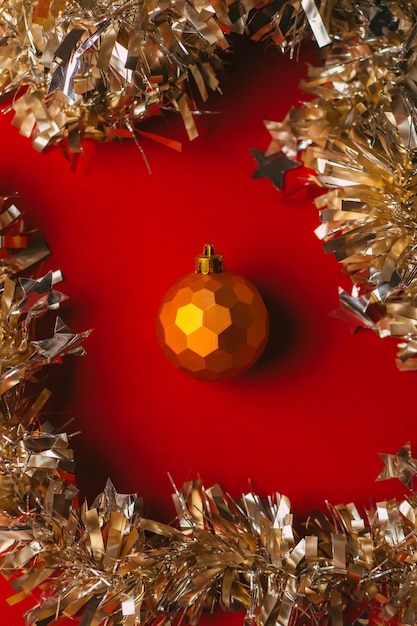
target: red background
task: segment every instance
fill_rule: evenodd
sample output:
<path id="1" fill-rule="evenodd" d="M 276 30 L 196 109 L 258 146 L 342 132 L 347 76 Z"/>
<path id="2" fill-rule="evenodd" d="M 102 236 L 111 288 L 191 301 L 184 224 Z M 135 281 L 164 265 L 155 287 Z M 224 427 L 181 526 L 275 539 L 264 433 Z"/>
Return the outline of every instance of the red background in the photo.
<path id="1" fill-rule="evenodd" d="M 75 173 L 57 147 L 39 155 L 11 124 L 9 115 L 1 116 L 0 193 L 20 192 L 18 206 L 26 212 L 28 222 L 39 229 L 54 252 L 42 270 L 61 268 L 67 281 L 58 287 L 70 297 L 60 312 L 73 330 L 96 329 L 86 343 L 87 357 L 70 359 L 53 375 L 55 396 L 49 407 L 57 425 L 75 417 L 68 430 L 83 432 L 73 440 L 77 458 L 77 484 L 90 503 L 110 476 L 119 492 L 137 492 L 145 498 L 145 514 L 167 522 L 174 517 L 168 471 L 177 484 L 200 475 L 208 486 L 217 481 L 235 497 L 251 487 L 262 495 L 276 490 L 289 496 L 298 523 L 314 508 L 324 509 L 325 501 L 364 504 L 405 494 L 406 488 L 397 480 L 374 483 L 383 466 L 378 452 L 394 453 L 409 440 L 415 445 L 415 374 L 398 372 L 394 363 L 396 344 L 364 331 L 352 336 L 347 325 L 328 314 L 338 306 L 337 287 L 348 284 L 334 258 L 325 255 L 313 232 L 319 218 L 311 201 L 314 194 L 305 189 L 284 199 L 268 179 L 251 179 L 257 166 L 248 148 L 267 149 L 270 139 L 262 120 L 282 120 L 290 106 L 298 105 L 303 96 L 297 86 L 314 54 L 304 47 L 297 62 L 250 42 L 239 42 L 222 85 L 223 95 L 215 94 L 206 107 L 219 113 L 196 118 L 201 137 L 189 143 L 180 121 L 172 113 L 150 121 L 143 128 L 183 141 L 182 154 L 145 139 L 141 142 L 153 172 L 149 176 L 138 149 L 130 142 L 99 145 L 88 140 Z M 155 337 L 155 318 L 161 297 L 178 278 L 194 269 L 194 257 L 208 240 L 224 255 L 227 268 L 242 274 L 258 285 L 271 314 L 271 339 L 259 364 L 240 380 L 207 384 L 182 375 L 165 360 Z M 22 604 L 12 609 L 0 598 L 0 615 L 9 626 L 23 624 Z M 242 624 L 242 616 L 216 616 L 217 622 Z M 2 598 L 13 595 L 5 583 L 1 585 Z"/>

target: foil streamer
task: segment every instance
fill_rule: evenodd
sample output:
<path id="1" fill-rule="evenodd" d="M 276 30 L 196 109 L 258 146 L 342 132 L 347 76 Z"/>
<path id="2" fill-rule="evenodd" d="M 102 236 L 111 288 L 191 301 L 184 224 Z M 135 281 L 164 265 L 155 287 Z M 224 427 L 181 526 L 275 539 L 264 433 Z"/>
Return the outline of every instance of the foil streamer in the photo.
<path id="1" fill-rule="evenodd" d="M 47 312 L 56 309 L 64 298 L 62 294 L 54 290 L 53 286 L 62 279 L 59 271 L 49 273 L 44 277 L 35 279 L 23 277 L 21 272 L 45 258 L 50 252 L 44 241 L 33 236 L 24 223 L 22 214 L 12 202 L 13 198 L 0 197 L 0 229 L 2 246 L 0 250 L 0 481 L 0 496 L 2 514 L 18 508 L 22 511 L 33 506 L 45 487 L 49 489 L 52 483 L 48 483 L 52 474 L 58 476 L 62 473 L 73 473 L 74 465 L 72 452 L 68 447 L 67 434 L 51 434 L 39 422 L 39 415 L 51 392 L 43 390 L 35 400 L 25 399 L 24 390 L 35 374 L 47 364 L 59 361 L 66 353 L 77 353 L 81 350 L 80 343 L 89 333 L 72 334 L 58 317 L 52 339 L 36 342 L 32 337 L 32 328 L 34 321 Z M 52 507 L 55 495 L 50 500 Z"/>
<path id="2" fill-rule="evenodd" d="M 197 624 L 203 609 L 213 610 L 218 604 L 226 610 L 244 609 L 247 623 L 266 624 L 323 623 L 341 624 L 365 614 L 373 624 L 394 619 L 399 623 L 414 623 L 415 617 L 415 575 L 416 550 L 415 519 L 417 503 L 414 495 L 402 502 L 381 502 L 361 515 L 353 504 L 328 506 L 327 513 L 317 512 L 307 520 L 304 537 L 295 532 L 289 501 L 285 496 L 274 494 L 264 501 L 252 492 L 234 500 L 217 485 L 206 490 L 200 480 L 186 483 L 173 495 L 178 515 L 175 527 L 142 517 L 142 501 L 134 494 L 118 494 L 109 480 L 104 490 L 90 507 L 83 505 L 79 512 L 70 506 L 63 517 L 56 510 L 29 518 L 30 523 L 21 529 L 9 523 L 0 532 L 7 544 L 1 558 L 9 569 L 24 572 L 12 582 L 17 595 L 30 592 L 42 583 L 43 600 L 25 615 L 27 624 L 41 624 L 61 615 L 82 617 L 82 624 L 151 623 L 163 616 L 164 621 L 184 617 L 191 624 Z M 57 493 L 63 488 L 58 480 Z M 72 491 L 66 499 L 71 503 Z"/>
<path id="3" fill-rule="evenodd" d="M 189 139 L 198 136 L 193 114 L 195 95 L 204 103 L 210 91 L 218 89 L 218 70 L 222 63 L 218 55 L 229 47 L 227 34 L 249 32 L 254 39 L 265 39 L 279 44 L 282 49 L 293 48 L 304 36 L 309 26 L 320 47 L 331 41 L 320 12 L 313 0 L 307 0 L 300 6 L 297 0 L 261 2 L 254 0 L 241 0 L 231 3 L 226 0 L 200 0 L 145 3 L 141 0 L 97 0 L 77 3 L 65 0 L 61 2 L 21 0 L 4 0 L 0 7 L 0 96 L 14 95 L 9 107 L 14 113 L 13 123 L 23 135 L 32 139 L 33 146 L 39 151 L 64 141 L 66 152 L 76 154 L 82 150 L 82 138 L 88 137 L 103 141 L 126 136 L 137 139 L 140 121 L 168 106 L 181 114 Z"/>
<path id="4" fill-rule="evenodd" d="M 73 504 L 78 492 L 75 485 L 73 452 L 69 446 L 69 436 L 63 432 L 56 432 L 47 421 L 42 420 L 42 411 L 51 394 L 47 388 L 38 392 L 35 374 L 48 364 L 60 362 L 64 354 L 79 354 L 83 352 L 81 342 L 89 333 L 73 334 L 57 316 L 54 334 L 51 339 L 35 341 L 33 337 L 33 322 L 50 311 L 57 309 L 65 297 L 53 288 L 62 279 L 60 271 L 52 272 L 41 278 L 26 278 L 21 273 L 49 255 L 49 248 L 26 227 L 21 212 L 13 203 L 14 198 L 0 197 L 0 449 L 0 557 L 2 572 L 7 577 L 19 571 L 19 578 L 11 583 L 17 593 L 11 602 L 19 601 L 30 594 L 31 590 L 50 578 L 51 573 L 42 557 L 45 545 L 54 546 L 51 552 L 55 552 L 69 536 L 73 536 L 76 525 Z"/>
<path id="5" fill-rule="evenodd" d="M 323 242 L 325 252 L 333 254 L 353 283 L 351 294 L 340 289 L 340 317 L 350 322 L 354 327 L 371 329 L 381 338 L 390 337 L 399 340 L 397 363 L 400 369 L 417 370 L 417 240 L 416 197 L 417 77 L 415 69 L 416 49 L 415 5 L 387 2 L 382 5 L 363 2 L 349 8 L 346 4 L 332 12 L 340 17 L 337 26 L 330 15 L 330 24 L 334 24 L 332 45 L 322 50 L 323 66 L 309 68 L 307 77 L 301 86 L 311 99 L 300 108 L 292 108 L 282 122 L 266 124 L 273 138 L 266 153 L 270 158 L 281 151 L 294 160 L 300 153 L 305 165 L 315 172 L 311 180 L 328 190 L 316 202 L 322 224 L 315 232 Z M 357 9 L 361 14 L 361 23 L 357 19 Z M 322 23 L 327 23 L 323 12 Z"/>

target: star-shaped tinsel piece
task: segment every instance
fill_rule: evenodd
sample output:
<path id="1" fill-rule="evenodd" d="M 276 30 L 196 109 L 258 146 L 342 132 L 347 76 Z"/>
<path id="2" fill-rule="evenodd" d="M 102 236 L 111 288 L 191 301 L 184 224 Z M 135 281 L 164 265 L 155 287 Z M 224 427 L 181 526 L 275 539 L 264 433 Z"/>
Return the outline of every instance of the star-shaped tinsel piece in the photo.
<path id="1" fill-rule="evenodd" d="M 54 290 L 53 286 L 56 279 L 53 272 L 49 272 L 39 280 L 35 280 L 24 277 L 19 279 L 19 286 L 23 295 L 13 308 L 14 314 L 25 315 L 28 323 L 31 318 L 42 315 L 46 310 L 51 309 L 58 308 L 59 304 L 67 298 L 64 294 Z"/>
<path id="2" fill-rule="evenodd" d="M 369 295 L 358 296 L 348 293 L 344 289 L 339 287 L 339 295 L 340 307 L 330 312 L 330 316 L 346 322 L 349 327 L 352 334 L 364 328 L 370 329 L 374 331 L 377 329 L 375 323 L 367 314 L 367 309 L 369 305 Z"/>
<path id="3" fill-rule="evenodd" d="M 40 354 L 50 362 L 57 358 L 59 358 L 65 354 L 73 354 L 82 355 L 85 353 L 81 344 L 83 340 L 89 336 L 91 329 L 82 333 L 72 333 L 59 316 L 56 319 L 53 337 L 44 340 L 34 341 L 31 342 Z"/>
<path id="4" fill-rule="evenodd" d="M 274 186 L 281 191 L 283 190 L 284 182 L 284 174 L 288 171 L 302 166 L 299 162 L 291 160 L 282 152 L 274 154 L 268 156 L 263 152 L 259 150 L 251 148 L 250 150 L 258 165 L 258 169 L 253 173 L 252 178 L 268 177 Z"/>
<path id="5" fill-rule="evenodd" d="M 386 480 L 392 478 L 397 478 L 407 486 L 411 491 L 412 487 L 413 476 L 417 474 L 417 459 L 413 459 L 411 455 L 411 446 L 409 442 L 400 448 L 396 455 L 383 454 L 379 454 L 380 458 L 384 461 L 385 466 L 376 479 L 378 481 Z"/>
<path id="6" fill-rule="evenodd" d="M 117 492 L 111 480 L 107 479 L 105 487 L 102 493 L 97 496 L 91 507 L 93 509 L 97 509 L 100 513 L 102 520 L 106 521 L 110 519 L 111 515 L 114 511 L 122 511 L 126 519 L 133 523 L 134 520 L 139 517 L 142 512 L 143 505 L 142 498 L 138 497 L 136 493 L 126 494 Z"/>

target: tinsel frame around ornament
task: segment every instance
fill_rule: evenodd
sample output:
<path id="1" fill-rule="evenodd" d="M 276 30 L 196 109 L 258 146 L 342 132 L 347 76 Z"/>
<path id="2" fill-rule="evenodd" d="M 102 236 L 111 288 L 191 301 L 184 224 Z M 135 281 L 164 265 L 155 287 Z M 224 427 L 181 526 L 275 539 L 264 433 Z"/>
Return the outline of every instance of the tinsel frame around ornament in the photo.
<path id="1" fill-rule="evenodd" d="M 72 454 L 67 433 L 56 433 L 39 417 L 50 392 L 41 391 L 36 400 L 27 393 L 39 370 L 69 353 L 82 353 L 81 343 L 88 333 L 72 333 L 58 317 L 51 339 L 36 340 L 32 323 L 42 314 L 57 308 L 63 298 L 54 288 L 59 272 L 39 279 L 11 279 L 47 252 L 44 246 L 31 243 L 17 208 L 4 198 L 0 217 L 3 236 L 0 393 L 1 397 L 0 564 L 20 598 L 41 588 L 41 599 L 25 616 L 27 624 L 44 624 L 61 615 L 77 616 L 85 626 L 102 623 L 130 625 L 184 617 L 194 625 L 204 610 L 220 605 L 226 610 L 244 609 L 247 620 L 262 626 L 329 622 L 333 624 L 395 621 L 407 625 L 416 623 L 416 495 L 401 502 L 390 500 L 362 513 L 353 505 L 331 506 L 307 519 L 302 536 L 294 530 L 288 498 L 276 493 L 264 502 L 251 492 L 235 501 L 218 486 L 207 489 L 199 482 L 190 482 L 175 492 L 177 524 L 172 526 L 142 517 L 140 497 L 116 493 L 110 481 L 91 506 L 77 504 Z M 138 122 L 156 107 L 173 106 L 180 109 L 191 137 L 196 133 L 183 83 L 192 75 L 204 100 L 204 82 L 216 89 L 215 67 L 218 53 L 227 46 L 227 30 L 248 31 L 257 38 L 265 38 L 284 49 L 294 50 L 309 29 L 325 52 L 324 66 L 311 69 L 304 88 L 316 98 L 299 109 L 292 109 L 283 122 L 267 124 L 273 140 L 266 154 L 270 159 L 302 155 L 307 166 L 317 172 L 313 179 L 328 190 L 317 202 L 323 223 L 317 233 L 354 281 L 353 293 L 341 293 L 342 311 L 358 324 L 400 340 L 399 362 L 409 369 L 416 369 L 416 222 L 414 202 L 416 162 L 415 2 L 407 3 L 283 3 L 224 5 L 174 3 L 149 7 L 135 2 L 108 3 L 4 2 L 0 9 L 0 77 L 4 94 L 14 94 L 15 123 L 40 149 L 66 140 L 75 153 L 84 137 L 136 136 Z M 417 464 L 407 453 L 395 471 L 413 473 Z"/>

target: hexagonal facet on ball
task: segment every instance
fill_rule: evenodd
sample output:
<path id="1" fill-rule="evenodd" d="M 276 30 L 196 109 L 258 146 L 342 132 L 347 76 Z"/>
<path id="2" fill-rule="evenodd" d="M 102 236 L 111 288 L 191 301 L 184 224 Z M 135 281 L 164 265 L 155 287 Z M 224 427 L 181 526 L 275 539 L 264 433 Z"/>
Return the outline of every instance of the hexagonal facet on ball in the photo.
<path id="1" fill-rule="evenodd" d="M 256 287 L 244 278 L 230 271 L 211 271 L 206 274 L 198 272 L 187 275 L 171 288 L 162 300 L 157 317 L 157 334 L 159 342 L 168 360 L 185 373 L 201 380 L 219 380 L 233 378 L 245 372 L 258 360 L 264 349 L 267 341 L 269 324 L 268 312 Z"/>

